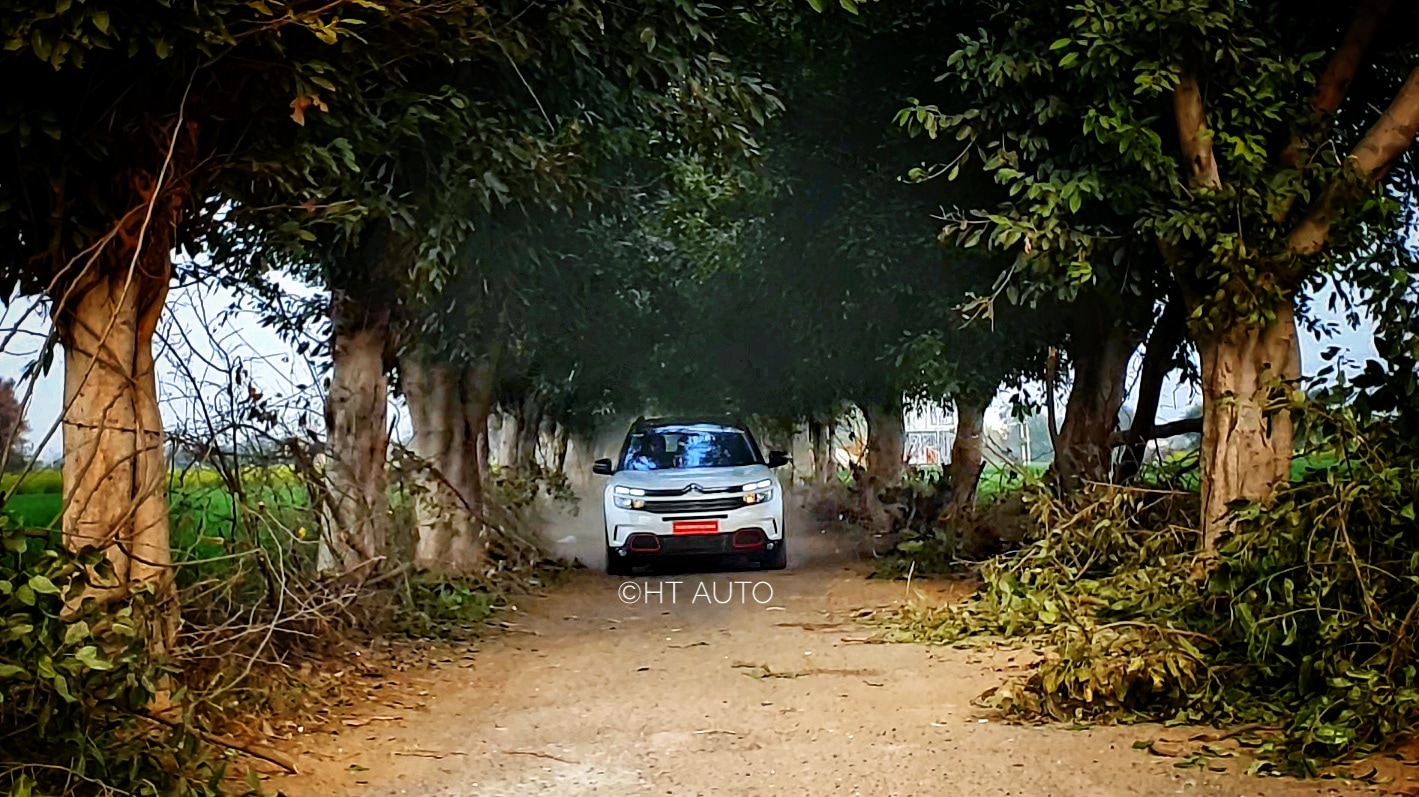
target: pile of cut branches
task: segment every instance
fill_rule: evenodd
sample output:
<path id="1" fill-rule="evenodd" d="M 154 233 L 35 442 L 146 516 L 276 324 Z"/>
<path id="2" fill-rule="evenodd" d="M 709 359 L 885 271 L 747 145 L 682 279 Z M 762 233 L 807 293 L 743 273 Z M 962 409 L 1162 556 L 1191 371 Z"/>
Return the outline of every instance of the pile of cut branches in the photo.
<path id="1" fill-rule="evenodd" d="M 1064 501 L 1039 490 L 1026 494 L 1038 536 L 1029 546 L 983 565 L 981 593 L 963 604 L 906 611 L 894 621 L 896 637 L 949 644 L 976 635 L 1022 636 L 1039 645 L 1044 654 L 1024 679 L 990 690 L 982 700 L 1018 717 L 1063 720 L 1154 720 L 1183 723 L 1260 723 L 1278 730 L 1260 752 L 1293 773 L 1314 774 L 1322 761 L 1374 750 L 1413 730 L 1419 715 L 1419 545 L 1413 520 L 1419 501 L 1419 457 L 1400 421 L 1358 423 L 1353 409 L 1309 407 L 1305 427 L 1326 450 L 1312 452 L 1307 461 L 1320 463 L 1266 504 L 1235 507 L 1232 531 L 1213 552 L 1200 553 L 1193 495 L 1095 485 Z"/>

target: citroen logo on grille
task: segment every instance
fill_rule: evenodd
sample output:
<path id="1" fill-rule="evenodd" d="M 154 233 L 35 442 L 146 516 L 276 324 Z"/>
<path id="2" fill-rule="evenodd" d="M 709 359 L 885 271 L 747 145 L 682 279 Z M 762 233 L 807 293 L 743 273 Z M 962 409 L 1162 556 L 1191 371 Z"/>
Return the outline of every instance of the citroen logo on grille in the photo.
<path id="1" fill-rule="evenodd" d="M 686 492 L 702 492 L 703 488 L 697 484 L 691 484 L 686 488 Z"/>

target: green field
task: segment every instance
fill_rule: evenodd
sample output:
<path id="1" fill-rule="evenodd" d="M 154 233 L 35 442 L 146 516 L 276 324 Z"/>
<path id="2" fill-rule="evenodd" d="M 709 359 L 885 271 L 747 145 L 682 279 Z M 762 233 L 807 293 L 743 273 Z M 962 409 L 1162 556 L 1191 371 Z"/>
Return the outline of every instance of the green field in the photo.
<path id="1" fill-rule="evenodd" d="M 62 503 L 62 496 L 58 493 L 35 493 L 9 496 L 4 505 L 4 512 L 14 519 L 22 526 L 28 528 L 50 528 L 57 525 Z"/>
<path id="2" fill-rule="evenodd" d="M 205 560 L 232 552 L 236 542 L 252 540 L 253 535 L 267 537 L 273 529 L 284 528 L 298 539 L 304 539 L 310 524 L 308 497 L 303 486 L 286 468 L 252 469 L 243 473 L 242 497 L 239 501 L 214 470 L 194 470 L 172 474 L 168 488 L 172 545 L 177 561 Z M 57 529 L 62 505 L 61 479 L 58 471 L 40 471 L 28 475 L 22 483 L 14 473 L 0 479 L 0 490 L 5 490 L 3 513 L 25 529 Z"/>

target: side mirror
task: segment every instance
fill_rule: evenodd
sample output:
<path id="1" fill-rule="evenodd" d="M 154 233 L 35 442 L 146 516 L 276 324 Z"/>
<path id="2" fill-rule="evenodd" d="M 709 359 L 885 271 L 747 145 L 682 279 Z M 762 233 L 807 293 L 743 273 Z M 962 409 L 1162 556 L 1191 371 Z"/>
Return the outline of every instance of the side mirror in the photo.
<path id="1" fill-rule="evenodd" d="M 608 476 L 613 475 L 614 471 L 613 462 L 609 459 L 599 459 L 593 462 L 592 470 L 594 474 Z"/>
<path id="2" fill-rule="evenodd" d="M 771 451 L 768 456 L 767 461 L 767 466 L 771 468 L 778 468 L 790 463 L 790 457 L 786 452 L 780 451 Z"/>

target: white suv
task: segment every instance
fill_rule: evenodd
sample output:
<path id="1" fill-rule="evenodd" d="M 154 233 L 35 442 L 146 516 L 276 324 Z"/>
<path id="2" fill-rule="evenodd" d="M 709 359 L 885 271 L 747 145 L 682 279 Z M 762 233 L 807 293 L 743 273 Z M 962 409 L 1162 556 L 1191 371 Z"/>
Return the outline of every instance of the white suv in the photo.
<path id="1" fill-rule="evenodd" d="M 604 459 L 594 462 L 594 473 L 612 476 L 603 496 L 608 574 L 629 575 L 635 566 L 666 558 L 690 556 L 741 556 L 766 569 L 785 568 L 783 491 L 772 470 L 789 462 L 784 452 L 773 452 L 765 459 L 752 435 L 742 426 L 700 419 L 639 419 L 629 431 L 617 461 Z"/>

